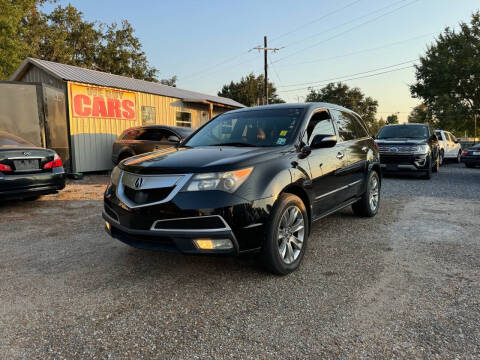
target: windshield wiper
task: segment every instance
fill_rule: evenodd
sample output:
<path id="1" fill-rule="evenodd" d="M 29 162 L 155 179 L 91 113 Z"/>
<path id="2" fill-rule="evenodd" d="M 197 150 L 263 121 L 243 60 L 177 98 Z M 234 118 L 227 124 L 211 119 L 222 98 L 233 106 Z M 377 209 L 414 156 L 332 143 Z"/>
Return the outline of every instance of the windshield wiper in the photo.
<path id="1" fill-rule="evenodd" d="M 257 147 L 257 146 L 252 144 L 240 142 L 228 142 L 230 143 L 225 143 L 213 144 L 209 146 L 235 146 L 252 147 Z"/>

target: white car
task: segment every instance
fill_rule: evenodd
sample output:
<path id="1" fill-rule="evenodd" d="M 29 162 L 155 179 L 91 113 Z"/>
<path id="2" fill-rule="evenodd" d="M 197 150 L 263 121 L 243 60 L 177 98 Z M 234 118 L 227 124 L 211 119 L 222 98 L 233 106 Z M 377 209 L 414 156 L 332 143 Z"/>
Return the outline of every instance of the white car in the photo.
<path id="1" fill-rule="evenodd" d="M 442 165 L 444 159 L 454 159 L 458 163 L 460 162 L 461 152 L 461 146 L 460 144 L 454 135 L 447 131 L 441 130 L 436 130 L 435 133 L 438 139 L 440 151 L 440 165 Z"/>

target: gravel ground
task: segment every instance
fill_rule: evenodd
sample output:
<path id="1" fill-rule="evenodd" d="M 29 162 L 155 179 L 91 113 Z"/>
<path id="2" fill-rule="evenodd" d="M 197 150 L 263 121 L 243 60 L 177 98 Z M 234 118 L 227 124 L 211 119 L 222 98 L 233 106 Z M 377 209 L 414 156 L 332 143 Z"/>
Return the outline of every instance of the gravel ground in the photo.
<path id="1" fill-rule="evenodd" d="M 480 169 L 467 169 L 450 163 L 431 181 L 409 178 L 385 178 L 382 191 L 383 197 L 380 214 L 374 219 L 356 218 L 348 208 L 313 225 L 308 251 L 301 268 L 285 278 L 264 273 L 253 257 L 231 258 L 196 257 L 136 250 L 111 239 L 103 232 L 101 195 L 107 179 L 101 176 L 87 177 L 84 181 L 70 183 L 61 194 L 43 197 L 35 202 L 0 203 L 0 359 L 26 358 L 140 358 L 188 359 L 193 358 L 374 358 L 475 359 L 480 357 Z"/>

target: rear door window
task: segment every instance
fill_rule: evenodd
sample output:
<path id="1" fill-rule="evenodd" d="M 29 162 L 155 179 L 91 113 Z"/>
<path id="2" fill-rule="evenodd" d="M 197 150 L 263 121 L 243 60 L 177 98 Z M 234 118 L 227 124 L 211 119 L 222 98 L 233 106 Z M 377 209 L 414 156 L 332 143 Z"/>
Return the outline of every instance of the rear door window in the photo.
<path id="1" fill-rule="evenodd" d="M 145 130 L 142 135 L 138 138 L 138 140 L 142 140 L 160 142 L 168 142 L 168 140 L 169 136 L 174 135 L 174 133 L 168 130 L 164 129 L 145 129 Z"/>
<path id="2" fill-rule="evenodd" d="M 355 120 L 351 117 L 345 112 L 338 111 L 333 109 L 335 116 L 335 121 L 339 136 L 341 140 L 345 141 L 349 141 L 358 138 Z"/>

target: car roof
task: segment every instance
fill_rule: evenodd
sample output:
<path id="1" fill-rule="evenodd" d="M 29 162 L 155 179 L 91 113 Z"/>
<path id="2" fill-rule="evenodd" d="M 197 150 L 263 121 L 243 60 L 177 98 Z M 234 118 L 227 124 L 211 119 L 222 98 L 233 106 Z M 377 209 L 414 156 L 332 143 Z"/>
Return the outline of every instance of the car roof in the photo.
<path id="1" fill-rule="evenodd" d="M 275 109 L 283 109 L 292 108 L 312 110 L 319 108 L 323 108 L 341 110 L 353 113 L 359 116 L 357 113 L 352 110 L 339 105 L 329 103 L 321 102 L 310 102 L 306 103 L 288 103 L 265 105 L 252 107 L 248 107 L 240 109 L 232 110 L 227 113 L 234 113 L 241 112 L 258 110 Z"/>
<path id="2" fill-rule="evenodd" d="M 403 126 L 429 126 L 428 124 L 420 123 L 403 123 L 401 124 L 390 124 L 384 125 L 388 127 Z"/>

